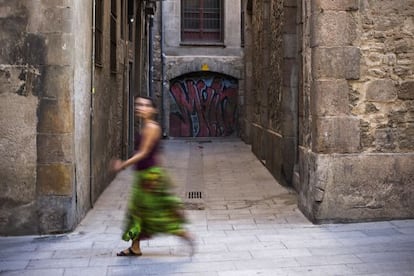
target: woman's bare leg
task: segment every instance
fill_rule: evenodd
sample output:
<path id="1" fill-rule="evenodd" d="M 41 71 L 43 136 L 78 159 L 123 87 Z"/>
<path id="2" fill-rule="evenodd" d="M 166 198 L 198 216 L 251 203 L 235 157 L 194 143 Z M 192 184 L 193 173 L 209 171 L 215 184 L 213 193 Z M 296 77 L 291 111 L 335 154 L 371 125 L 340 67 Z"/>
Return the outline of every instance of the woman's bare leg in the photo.
<path id="1" fill-rule="evenodd" d="M 131 245 L 132 246 L 118 253 L 117 252 L 117 256 L 138 256 L 142 255 L 140 247 L 140 241 L 138 237 L 137 239 L 133 240 Z"/>

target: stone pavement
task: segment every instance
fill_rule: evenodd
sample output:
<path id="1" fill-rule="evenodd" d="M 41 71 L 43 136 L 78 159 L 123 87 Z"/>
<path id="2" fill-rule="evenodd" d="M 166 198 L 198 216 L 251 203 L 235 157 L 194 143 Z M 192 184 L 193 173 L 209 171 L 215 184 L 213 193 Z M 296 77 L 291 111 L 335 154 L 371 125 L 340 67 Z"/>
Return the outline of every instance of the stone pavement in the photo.
<path id="1" fill-rule="evenodd" d="M 207 140 L 169 140 L 164 142 L 164 165 L 176 184 L 175 190 L 187 203 L 187 213 L 190 220 L 188 227 L 197 238 L 197 253 L 192 257 L 188 256 L 189 249 L 184 242 L 173 236 L 160 236 L 142 243 L 143 257 L 117 257 L 116 252 L 127 247 L 128 243 L 120 240 L 122 222 L 131 179 L 131 171 L 125 171 L 117 176 L 74 232 L 62 235 L 42 236 L 0 237 L 0 275 L 39 275 L 43 276 L 76 275 L 205 275 L 209 276 L 298 275 L 414 275 L 414 220 L 404 220 L 366 223 L 313 225 L 297 210 L 295 193 L 279 185 L 251 152 L 250 147 L 237 139 Z M 190 193 L 196 198 L 188 198 Z"/>

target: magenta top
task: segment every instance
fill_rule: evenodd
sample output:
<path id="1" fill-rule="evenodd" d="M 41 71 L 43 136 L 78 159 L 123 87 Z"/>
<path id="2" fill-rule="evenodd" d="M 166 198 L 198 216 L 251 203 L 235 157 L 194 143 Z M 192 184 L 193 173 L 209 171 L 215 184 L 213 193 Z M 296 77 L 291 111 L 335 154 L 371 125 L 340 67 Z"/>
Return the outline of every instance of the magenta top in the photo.
<path id="1" fill-rule="evenodd" d="M 157 165 L 158 161 L 157 163 L 156 157 L 159 147 L 160 142 L 158 141 L 157 141 L 147 156 L 139 162 L 135 163 L 134 168 L 136 170 L 144 170 L 150 167 Z M 135 152 L 138 151 L 141 143 L 141 135 L 138 133 L 136 133 L 135 138 Z"/>

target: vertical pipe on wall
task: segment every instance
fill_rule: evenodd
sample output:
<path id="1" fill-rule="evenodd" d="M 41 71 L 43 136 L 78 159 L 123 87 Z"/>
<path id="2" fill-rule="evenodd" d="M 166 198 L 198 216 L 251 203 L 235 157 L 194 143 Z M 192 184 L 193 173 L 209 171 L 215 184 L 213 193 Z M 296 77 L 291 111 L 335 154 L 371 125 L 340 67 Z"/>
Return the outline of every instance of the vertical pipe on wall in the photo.
<path id="1" fill-rule="evenodd" d="M 167 137 L 164 114 L 165 110 L 164 106 L 165 96 L 165 64 L 164 43 L 164 35 L 163 14 L 163 1 L 160 1 L 160 17 L 159 15 L 160 21 L 160 35 L 161 61 L 161 105 L 160 109 L 161 123 L 163 137 Z"/>
<path id="2" fill-rule="evenodd" d="M 149 97 L 152 97 L 153 95 L 153 49 L 153 14 L 149 15 L 149 30 L 148 35 L 149 39 L 148 48 L 149 67 L 148 84 L 148 89 Z"/>
<path id="3" fill-rule="evenodd" d="M 95 42 L 96 44 L 95 38 L 96 4 L 96 0 L 92 0 L 92 35 L 91 40 L 92 38 L 91 55 L 91 82 L 90 101 L 90 105 L 89 132 L 90 130 L 89 137 L 89 193 L 90 207 L 93 208 L 93 168 L 93 139 L 93 111 L 94 113 L 93 99 L 95 91 L 94 83 L 95 65 Z"/>

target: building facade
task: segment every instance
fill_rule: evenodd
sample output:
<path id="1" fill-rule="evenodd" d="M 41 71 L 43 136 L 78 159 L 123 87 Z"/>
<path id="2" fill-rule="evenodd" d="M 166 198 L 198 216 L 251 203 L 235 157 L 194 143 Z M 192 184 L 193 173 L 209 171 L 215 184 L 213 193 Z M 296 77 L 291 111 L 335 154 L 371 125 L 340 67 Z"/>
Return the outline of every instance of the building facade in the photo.
<path id="1" fill-rule="evenodd" d="M 305 1 L 259 0 L 247 0 L 243 6 L 246 16 L 245 79 L 246 101 L 242 137 L 252 144 L 253 151 L 280 182 L 294 187 L 299 193 L 299 208 L 314 222 L 331 222 L 414 218 L 414 142 L 413 138 L 414 86 L 414 1 L 387 1 L 352 0 L 342 1 L 318 0 Z"/>
<path id="2" fill-rule="evenodd" d="M 239 131 L 240 110 L 243 104 L 244 92 L 242 33 L 241 28 L 242 13 L 241 2 L 237 0 L 215 0 L 209 1 L 165 0 L 158 2 L 157 13 L 154 19 L 154 43 L 153 92 L 161 108 L 160 120 L 163 127 L 164 135 L 170 137 L 217 137 L 237 135 Z"/>
<path id="3" fill-rule="evenodd" d="M 147 87 L 148 63 L 145 52 L 148 47 L 147 31 L 149 14 L 154 13 L 153 5 L 148 1 L 119 0 L 69 1 L 30 1 L 21 0 L 2 2 L 0 10 L 2 24 L 1 35 L 2 50 L 0 57 L 0 234 L 6 235 L 56 233 L 68 231 L 74 228 L 80 220 L 93 205 L 99 195 L 114 177 L 108 170 L 108 165 L 112 157 L 125 157 L 131 150 L 133 126 L 131 103 L 137 87 Z"/>

